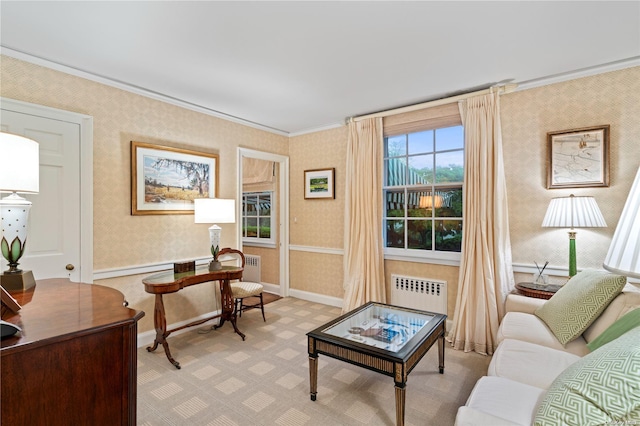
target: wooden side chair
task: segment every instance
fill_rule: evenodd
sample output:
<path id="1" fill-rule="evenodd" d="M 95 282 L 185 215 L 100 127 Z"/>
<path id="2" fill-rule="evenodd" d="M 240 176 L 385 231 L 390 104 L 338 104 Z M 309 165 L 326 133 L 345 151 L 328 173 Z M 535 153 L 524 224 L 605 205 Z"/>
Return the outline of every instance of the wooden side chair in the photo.
<path id="1" fill-rule="evenodd" d="M 264 311 L 263 296 L 263 292 L 264 288 L 262 284 L 253 282 L 243 281 L 237 281 L 230 284 L 235 305 L 235 313 L 241 317 L 243 311 L 255 308 L 260 308 L 262 313 L 263 320 L 266 322 Z M 245 259 L 244 255 L 240 250 L 229 248 L 224 248 L 219 251 L 219 259 L 223 261 L 232 259 L 225 259 L 221 256 L 227 255 L 239 258 L 241 261 L 241 265 L 244 269 L 245 263 Z M 245 298 L 258 298 L 258 302 L 251 304 L 245 304 Z"/>

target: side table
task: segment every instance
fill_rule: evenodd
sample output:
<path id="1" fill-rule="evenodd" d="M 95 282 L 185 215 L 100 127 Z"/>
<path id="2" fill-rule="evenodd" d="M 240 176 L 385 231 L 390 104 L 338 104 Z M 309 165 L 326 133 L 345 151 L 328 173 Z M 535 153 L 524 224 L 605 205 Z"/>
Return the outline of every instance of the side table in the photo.
<path id="1" fill-rule="evenodd" d="M 519 293 L 525 296 L 530 297 L 544 299 L 549 299 L 562 287 L 559 285 L 542 285 L 529 282 L 516 283 L 515 287 Z"/>

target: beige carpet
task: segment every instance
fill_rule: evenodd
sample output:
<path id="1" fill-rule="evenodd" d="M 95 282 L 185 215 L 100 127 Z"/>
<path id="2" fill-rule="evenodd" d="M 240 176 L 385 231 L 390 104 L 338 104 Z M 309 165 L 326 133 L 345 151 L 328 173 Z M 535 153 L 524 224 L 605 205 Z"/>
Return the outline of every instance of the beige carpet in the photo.
<path id="1" fill-rule="evenodd" d="M 180 371 L 169 363 L 161 347 L 151 354 L 143 348 L 138 349 L 138 425 L 152 426 L 167 425 L 198 425 L 221 426 L 246 425 L 395 425 L 394 383 L 392 378 L 321 355 L 319 361 L 317 402 L 310 401 L 307 343 L 307 332 L 340 315 L 338 308 L 291 298 L 282 298 L 265 306 L 267 322 L 263 322 L 259 310 L 246 311 L 237 323 L 246 336 L 244 343 L 228 323 L 220 329 L 206 333 L 206 325 L 194 328 L 181 335 L 168 337 L 172 354 L 182 365 Z M 405 425 L 452 425 L 458 407 L 465 402 L 476 380 L 485 373 L 490 359 L 473 353 L 465 353 L 448 348 L 445 353 L 445 374 L 438 374 L 437 349 L 436 344 L 411 373 L 407 384 Z"/>

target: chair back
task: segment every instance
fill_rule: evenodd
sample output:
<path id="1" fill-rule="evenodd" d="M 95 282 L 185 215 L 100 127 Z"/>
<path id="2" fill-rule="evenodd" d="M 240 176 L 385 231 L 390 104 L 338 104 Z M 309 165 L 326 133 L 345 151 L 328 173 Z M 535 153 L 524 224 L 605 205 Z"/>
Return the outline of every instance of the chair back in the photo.
<path id="1" fill-rule="evenodd" d="M 218 255 L 219 261 L 223 262 L 232 260 L 240 258 L 241 262 L 241 267 L 244 268 L 245 266 L 245 257 L 243 253 L 239 250 L 231 248 L 223 248 L 219 251 Z M 222 257 L 223 255 L 230 255 L 231 257 L 232 258 L 224 259 Z"/>

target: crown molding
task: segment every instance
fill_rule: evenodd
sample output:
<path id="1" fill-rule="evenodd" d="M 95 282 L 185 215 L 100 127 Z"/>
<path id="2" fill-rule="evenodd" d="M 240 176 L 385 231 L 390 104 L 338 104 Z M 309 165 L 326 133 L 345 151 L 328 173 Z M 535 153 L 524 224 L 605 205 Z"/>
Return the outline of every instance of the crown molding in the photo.
<path id="1" fill-rule="evenodd" d="M 4 46 L 0 46 L 0 54 L 58 71 L 116 88 L 132 93 L 190 110 L 268 132 L 284 136 L 289 136 L 289 132 L 267 126 L 224 113 L 196 104 L 173 97 L 141 87 L 133 85 L 97 74 L 39 57 L 35 56 Z"/>

